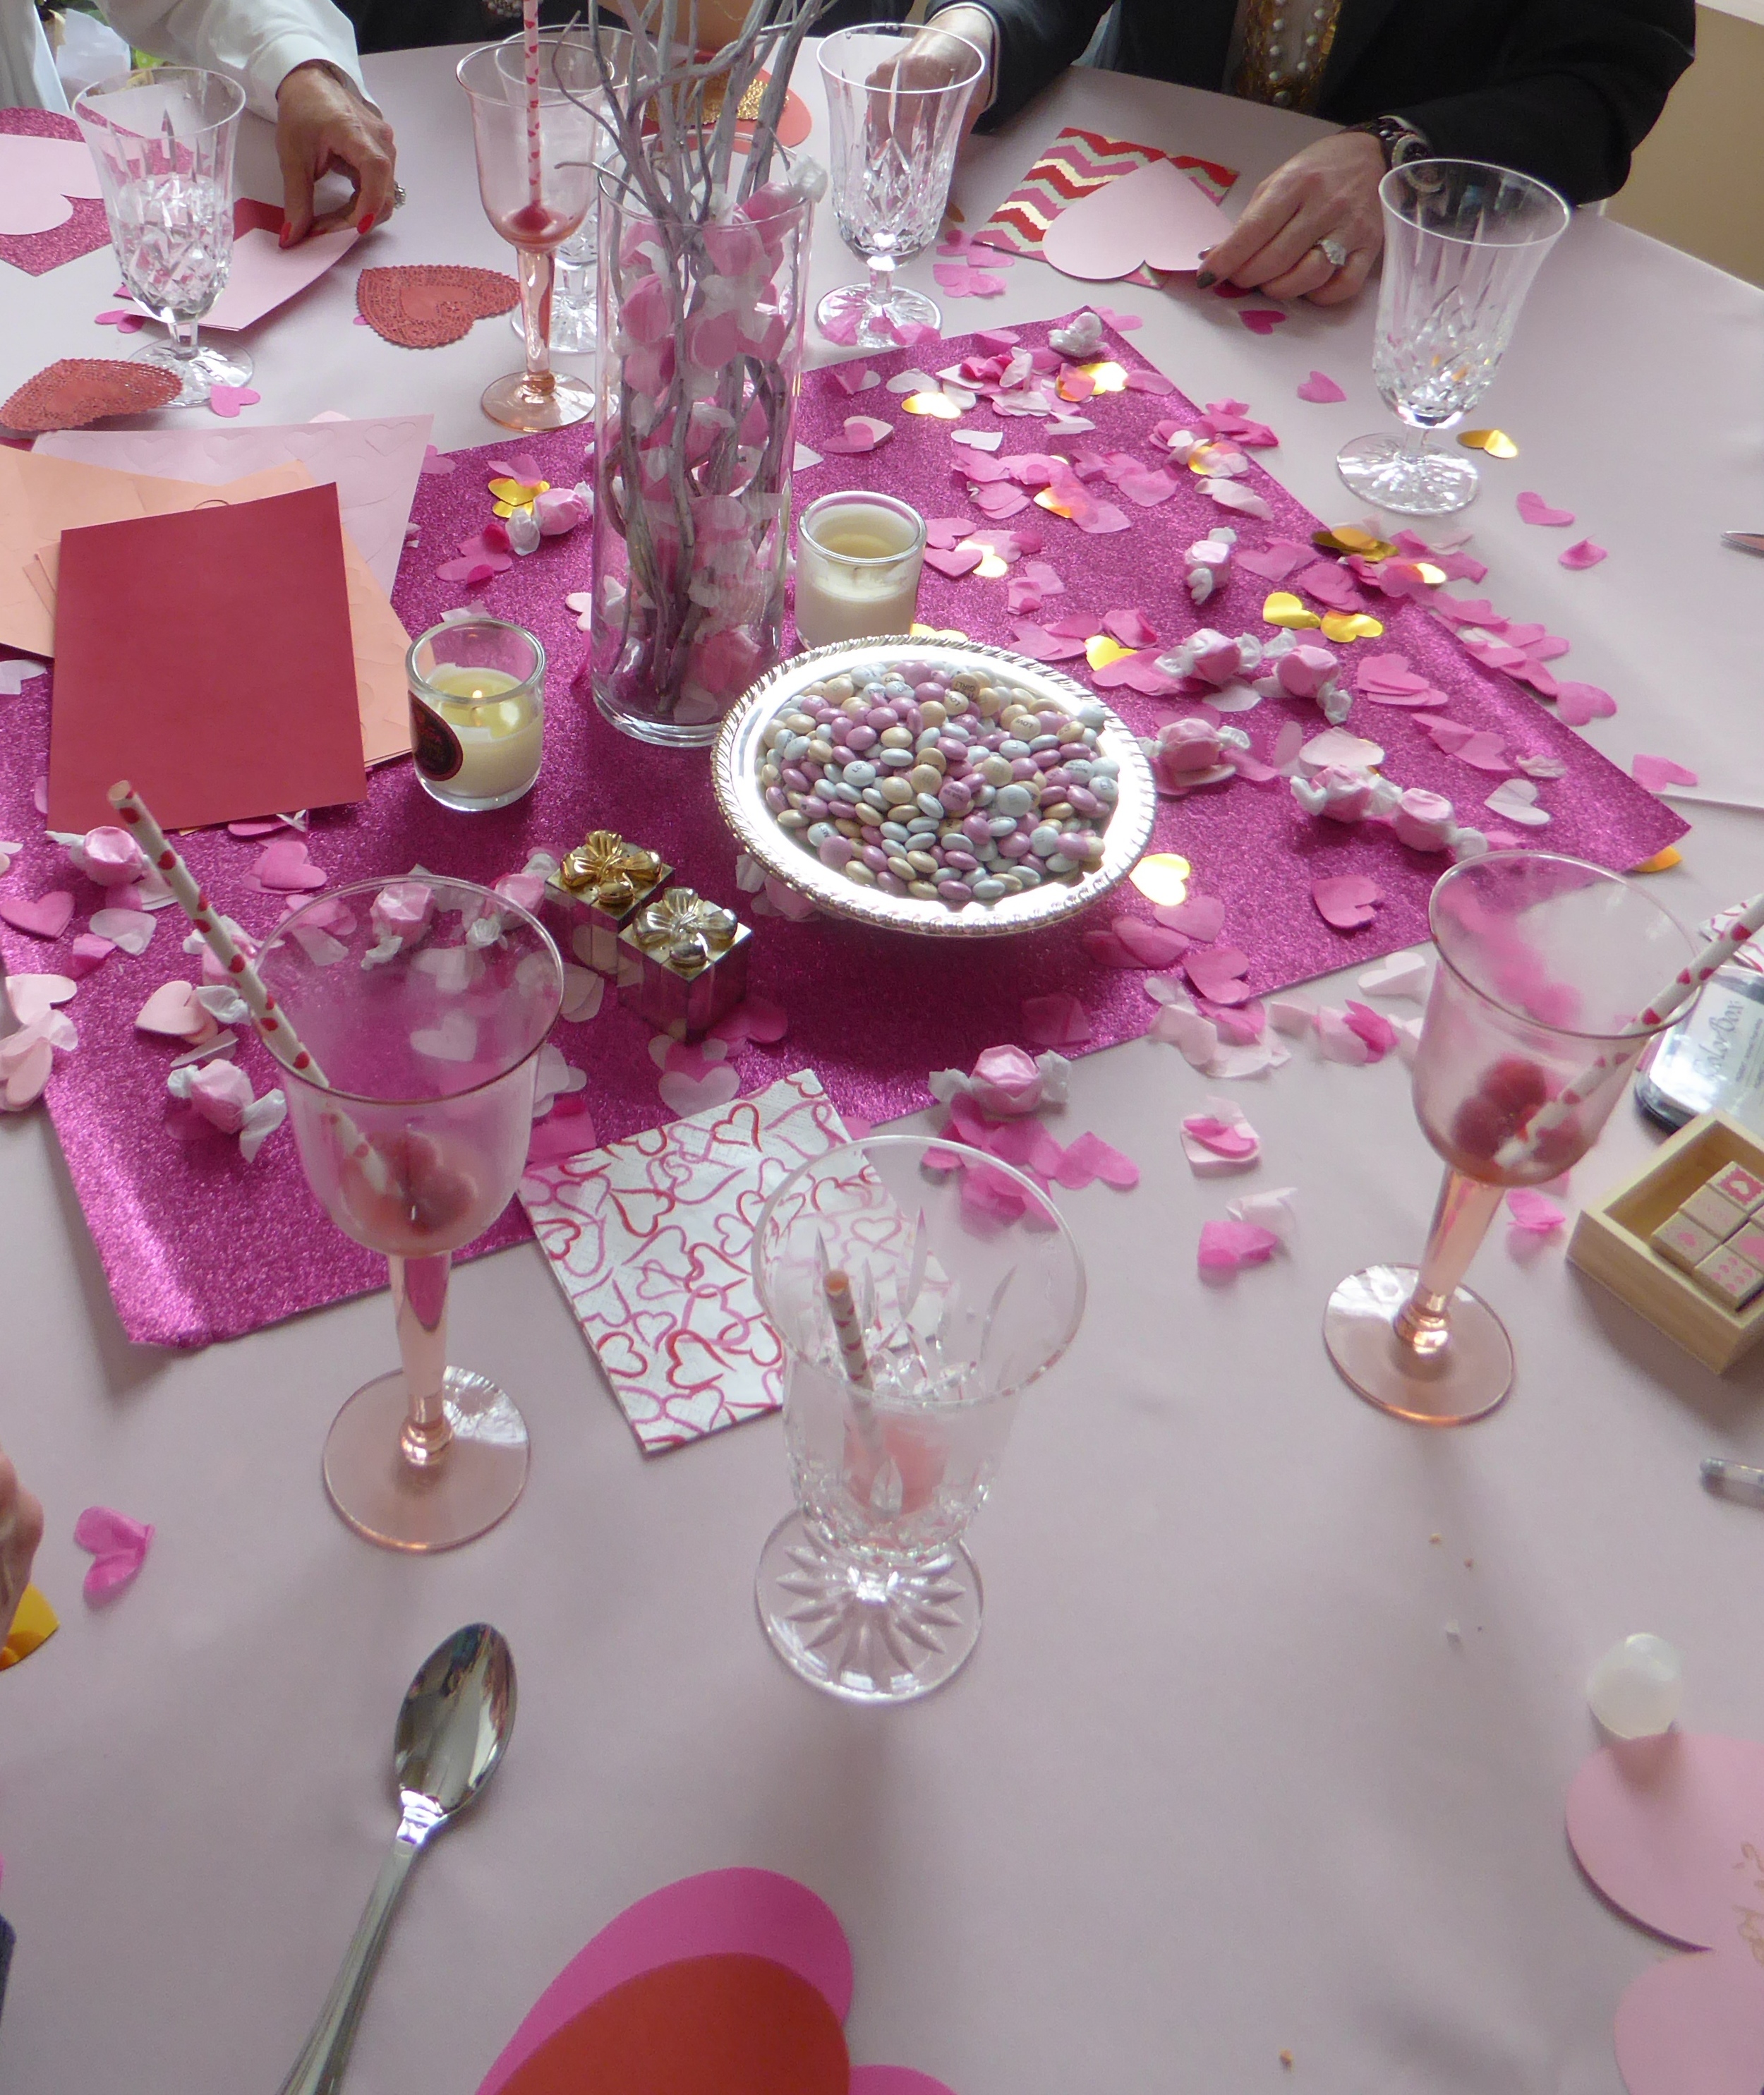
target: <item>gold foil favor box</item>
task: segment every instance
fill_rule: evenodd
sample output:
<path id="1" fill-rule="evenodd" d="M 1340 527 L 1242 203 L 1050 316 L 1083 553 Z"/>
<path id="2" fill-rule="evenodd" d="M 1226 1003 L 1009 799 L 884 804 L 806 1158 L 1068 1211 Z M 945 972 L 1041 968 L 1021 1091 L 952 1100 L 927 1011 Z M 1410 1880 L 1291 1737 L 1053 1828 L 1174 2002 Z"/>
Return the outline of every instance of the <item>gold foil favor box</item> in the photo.
<path id="1" fill-rule="evenodd" d="M 567 855 L 546 889 L 547 912 L 566 956 L 612 980 L 619 978 L 619 936 L 634 916 L 654 898 L 673 871 L 656 854 L 608 830 L 597 830 Z"/>
<path id="2" fill-rule="evenodd" d="M 655 1027 L 681 1042 L 696 1040 L 745 999 L 751 930 L 730 912 L 686 888 L 674 887 L 646 904 L 618 935 L 620 1000 Z"/>

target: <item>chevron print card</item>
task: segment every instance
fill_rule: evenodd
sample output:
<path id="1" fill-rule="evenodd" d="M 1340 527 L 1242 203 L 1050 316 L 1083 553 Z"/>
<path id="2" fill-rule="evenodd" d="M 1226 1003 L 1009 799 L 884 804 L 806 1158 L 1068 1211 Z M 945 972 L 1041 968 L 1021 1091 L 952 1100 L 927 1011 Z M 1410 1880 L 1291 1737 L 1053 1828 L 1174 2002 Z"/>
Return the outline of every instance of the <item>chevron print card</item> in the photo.
<path id="1" fill-rule="evenodd" d="M 1041 259 L 1043 239 L 1050 224 L 1062 211 L 1122 176 L 1160 160 L 1169 160 L 1215 203 L 1220 202 L 1238 180 L 1237 171 L 1222 164 L 1107 137 L 1076 127 L 1067 127 L 1030 168 L 1024 181 L 976 233 L 975 239 L 1010 252 Z M 1156 287 L 1161 280 L 1151 269 L 1142 267 L 1126 280 Z"/>

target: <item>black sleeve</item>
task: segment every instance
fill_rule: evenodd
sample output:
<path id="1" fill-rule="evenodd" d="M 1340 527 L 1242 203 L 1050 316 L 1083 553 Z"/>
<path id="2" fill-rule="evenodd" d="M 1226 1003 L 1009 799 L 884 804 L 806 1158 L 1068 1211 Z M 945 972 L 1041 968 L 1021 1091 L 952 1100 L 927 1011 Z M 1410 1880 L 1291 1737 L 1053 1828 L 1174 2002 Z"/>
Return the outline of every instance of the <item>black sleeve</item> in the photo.
<path id="1" fill-rule="evenodd" d="M 1628 178 L 1631 153 L 1657 120 L 1673 84 L 1692 60 L 1695 29 L 1693 0 L 1538 0 L 1522 11 L 1502 46 L 1490 85 L 1475 91 L 1424 101 L 1390 111 L 1422 130 L 1436 155 L 1489 161 L 1528 173 L 1550 184 L 1575 204 L 1614 194 Z"/>
<path id="2" fill-rule="evenodd" d="M 978 126 L 988 129 L 1008 119 L 1082 55 L 1111 0 L 979 0 L 999 25 L 995 99 Z M 957 0 L 932 0 L 926 12 L 927 20 Z"/>

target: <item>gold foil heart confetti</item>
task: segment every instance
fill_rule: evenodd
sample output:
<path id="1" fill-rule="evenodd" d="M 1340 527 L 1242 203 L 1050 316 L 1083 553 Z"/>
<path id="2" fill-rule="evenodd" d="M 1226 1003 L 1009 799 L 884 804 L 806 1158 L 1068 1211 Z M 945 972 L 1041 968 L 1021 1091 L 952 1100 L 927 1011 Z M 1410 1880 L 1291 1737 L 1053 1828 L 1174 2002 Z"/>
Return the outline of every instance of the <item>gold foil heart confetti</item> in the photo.
<path id="1" fill-rule="evenodd" d="M 1261 615 L 1265 622 L 1296 630 L 1315 629 L 1324 622 L 1318 616 L 1309 610 L 1296 595 L 1287 591 L 1274 591 L 1265 599 Z"/>
<path id="2" fill-rule="evenodd" d="M 1443 585 L 1447 577 L 1444 569 L 1429 562 L 1419 561 L 1412 564 L 1422 581 L 1431 587 Z"/>
<path id="3" fill-rule="evenodd" d="M 1108 635 L 1099 634 L 1091 637 L 1086 642 L 1086 656 L 1092 671 L 1099 670 L 1134 653 L 1135 650 L 1123 645 Z"/>
<path id="4" fill-rule="evenodd" d="M 916 621 L 911 625 L 909 631 L 912 637 L 930 639 L 955 641 L 965 641 L 970 637 L 964 631 L 951 629 L 939 629 Z"/>
<path id="5" fill-rule="evenodd" d="M 978 551 L 982 555 L 980 564 L 971 573 L 977 577 L 987 579 L 1003 578 L 1009 573 L 1009 564 L 1003 559 L 991 545 L 982 540 L 971 538 L 960 542 L 954 550 L 957 551 Z"/>
<path id="6" fill-rule="evenodd" d="M 1155 905 L 1176 907 L 1185 902 L 1193 870 L 1188 860 L 1173 853 L 1152 853 L 1141 858 L 1129 873 L 1132 884 Z"/>
<path id="7" fill-rule="evenodd" d="M 1102 394 L 1125 392 L 1127 389 L 1127 374 L 1124 367 L 1113 361 L 1100 361 L 1077 367 L 1092 381 L 1095 393 Z"/>
<path id="8" fill-rule="evenodd" d="M 1351 614 L 1331 612 L 1325 615 L 1320 621 L 1324 637 L 1339 644 L 1344 644 L 1361 638 L 1376 638 L 1382 636 L 1385 629 L 1382 621 L 1365 612 Z"/>
<path id="9" fill-rule="evenodd" d="M 1069 507 L 1061 503 L 1051 488 L 1044 488 L 1034 497 L 1034 503 L 1052 514 L 1069 520 L 1073 513 Z"/>
<path id="10" fill-rule="evenodd" d="M 917 393 L 908 396 L 901 402 L 904 411 L 909 414 L 948 421 L 960 419 L 961 409 L 942 391 Z"/>
<path id="11" fill-rule="evenodd" d="M 1311 542 L 1321 550 L 1341 555 L 1357 554 L 1373 564 L 1392 556 L 1397 549 L 1392 545 L 1354 525 L 1348 525 L 1314 532 Z"/>
<path id="12" fill-rule="evenodd" d="M 1518 456 L 1518 446 L 1507 433 L 1497 429 L 1461 431 L 1457 439 L 1462 447 L 1482 451 L 1488 456 L 1501 459 L 1511 459 Z"/>

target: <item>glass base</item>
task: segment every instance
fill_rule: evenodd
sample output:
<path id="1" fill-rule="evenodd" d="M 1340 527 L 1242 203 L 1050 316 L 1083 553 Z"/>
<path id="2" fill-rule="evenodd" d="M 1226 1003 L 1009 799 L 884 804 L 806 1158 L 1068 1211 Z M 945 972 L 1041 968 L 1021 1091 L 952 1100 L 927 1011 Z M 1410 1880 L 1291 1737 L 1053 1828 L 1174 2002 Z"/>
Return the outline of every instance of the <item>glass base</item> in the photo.
<path id="1" fill-rule="evenodd" d="M 942 314 L 935 302 L 921 293 L 899 284 L 894 285 L 883 301 L 874 300 L 869 284 L 854 284 L 838 288 L 824 296 L 816 308 L 816 320 L 824 333 L 836 327 L 840 333 L 830 338 L 843 340 L 844 327 L 855 324 L 857 330 L 853 346 L 862 350 L 891 350 L 901 347 L 906 337 L 894 329 L 926 325 L 941 333 Z"/>
<path id="2" fill-rule="evenodd" d="M 591 296 L 584 300 L 564 299 L 554 291 L 549 346 L 554 354 L 584 355 L 594 352 L 598 344 L 596 300 Z M 524 319 L 518 304 L 510 315 L 510 324 L 516 337 L 525 340 Z"/>
<path id="3" fill-rule="evenodd" d="M 432 781 L 419 769 L 415 771 L 416 779 L 429 797 L 440 805 L 456 812 L 488 812 L 499 809 L 519 801 L 532 791 L 539 775 L 538 772 L 525 785 L 494 796 L 472 796 L 454 793 L 445 782 Z"/>
<path id="4" fill-rule="evenodd" d="M 595 395 L 591 385 L 567 373 L 551 372 L 540 378 L 531 378 L 523 371 L 494 381 L 481 396 L 481 410 L 491 420 L 507 428 L 532 433 L 572 426 L 589 419 L 594 412 Z"/>
<path id="5" fill-rule="evenodd" d="M 154 339 L 133 352 L 130 359 L 172 371 L 181 378 L 182 390 L 169 407 L 200 406 L 207 403 L 216 385 L 241 387 L 248 385 L 255 368 L 250 355 L 242 351 L 229 354 L 203 342 L 191 358 L 179 358 L 168 339 Z"/>
<path id="6" fill-rule="evenodd" d="M 1361 1270 L 1339 1283 L 1330 1299 L 1323 1323 L 1325 1343 L 1337 1370 L 1357 1393 L 1383 1410 L 1410 1422 L 1443 1426 L 1461 1425 L 1484 1416 L 1501 1404 L 1512 1387 L 1514 1359 L 1511 1342 L 1499 1318 L 1478 1295 L 1460 1286 L 1451 1298 L 1449 1341 L 1432 1359 L 1423 1358 L 1398 1340 L 1392 1326 L 1413 1291 L 1419 1274 L 1413 1266 L 1379 1265 Z"/>
<path id="7" fill-rule="evenodd" d="M 1475 497 L 1480 483 L 1477 468 L 1466 456 L 1442 450 L 1410 451 L 1404 438 L 1379 433 L 1353 440 L 1338 452 L 1336 462 L 1340 477 L 1351 490 L 1367 503 L 1403 516 L 1435 516 L 1453 513 L 1467 506 Z"/>
<path id="8" fill-rule="evenodd" d="M 960 1544 L 935 1557 L 891 1569 L 866 1570 L 824 1546 L 799 1511 L 782 1521 L 764 1544 L 756 1577 L 756 1603 L 762 1627 L 777 1653 L 803 1680 L 844 1701 L 869 1705 L 899 1703 L 929 1694 L 960 1670 L 978 1640 L 983 1602 L 981 1575 Z"/>
<path id="9" fill-rule="evenodd" d="M 604 718 L 621 733 L 652 746 L 681 748 L 708 747 L 716 741 L 722 726 L 722 715 L 708 721 L 677 721 L 667 716 L 638 713 L 624 705 L 605 689 L 598 677 L 591 682 L 595 704 Z"/>
<path id="10" fill-rule="evenodd" d="M 355 1531 L 380 1546 L 418 1553 L 446 1550 L 472 1540 L 499 1522 L 517 1502 L 527 1477 L 530 1448 L 524 1419 L 510 1400 L 487 1377 L 449 1367 L 444 1383 L 444 1409 L 454 1437 L 431 1468 L 418 1469 L 403 1456 L 400 1438 L 408 1412 L 407 1387 L 402 1370 L 383 1375 L 355 1392 L 333 1420 L 324 1450 L 323 1472 L 326 1491 L 336 1510 Z"/>

